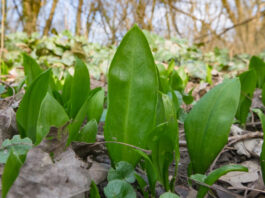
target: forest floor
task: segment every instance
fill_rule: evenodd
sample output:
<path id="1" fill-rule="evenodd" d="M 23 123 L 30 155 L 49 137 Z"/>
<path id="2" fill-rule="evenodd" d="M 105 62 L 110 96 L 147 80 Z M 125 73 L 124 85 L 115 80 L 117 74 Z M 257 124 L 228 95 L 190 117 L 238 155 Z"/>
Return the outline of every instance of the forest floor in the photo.
<path id="1" fill-rule="evenodd" d="M 104 188 L 107 184 L 107 174 L 111 164 L 104 141 L 103 130 L 104 132 L 104 124 L 102 121 L 99 126 L 99 130 L 96 143 L 88 144 L 75 142 L 65 150 L 65 142 L 66 138 L 47 140 L 43 141 L 39 146 L 35 147 L 29 151 L 26 161 L 21 170 L 17 179 L 9 192 L 8 197 L 12 198 L 23 197 L 34 197 L 38 198 L 51 197 L 89 197 L 89 192 L 90 184 L 92 180 L 98 185 L 101 197 L 104 197 Z M 249 172 L 232 172 L 220 178 L 217 183 L 212 186 L 209 197 L 229 198 L 236 197 L 255 197 L 260 198 L 265 197 L 264 185 L 262 179 L 259 161 L 259 157 L 263 140 L 263 136 L 261 124 L 252 112 L 244 129 L 237 124 L 232 125 L 228 143 L 209 169 L 213 170 L 225 164 L 239 164 L 248 167 Z M 178 165 L 178 174 L 175 188 L 175 192 L 183 198 L 191 198 L 196 197 L 197 188 L 194 182 L 192 186 L 188 184 L 187 169 L 189 162 L 189 155 L 187 150 L 183 123 L 179 122 L 180 150 L 180 161 Z M 0 101 L 0 144 L 4 139 L 9 138 L 18 133 L 16 126 L 15 113 L 23 93 L 18 94 L 4 99 Z M 193 95 L 196 101 L 203 96 L 210 88 L 219 83 L 222 79 L 218 75 L 213 78 L 213 85 L 205 83 L 198 83 L 197 79 L 193 79 L 187 84 L 186 92 L 193 88 Z M 257 90 L 254 95 L 252 108 L 257 108 L 264 109 L 261 99 L 261 91 Z M 103 86 L 107 89 L 105 81 L 91 80 L 91 87 Z M 157 184 L 156 190 L 158 198 L 164 192 L 163 187 Z M 174 162 L 170 167 L 170 177 L 172 177 L 175 169 L 176 164 Z M 138 166 L 136 170 L 143 178 L 147 178 Z M 188 112 L 191 108 L 190 104 L 182 107 Z M 51 128 L 50 135 L 57 132 L 56 129 Z M 136 197 L 143 197 L 139 189 Z M 0 168 L 0 175 L 2 175 L 3 169 L 3 165 Z"/>

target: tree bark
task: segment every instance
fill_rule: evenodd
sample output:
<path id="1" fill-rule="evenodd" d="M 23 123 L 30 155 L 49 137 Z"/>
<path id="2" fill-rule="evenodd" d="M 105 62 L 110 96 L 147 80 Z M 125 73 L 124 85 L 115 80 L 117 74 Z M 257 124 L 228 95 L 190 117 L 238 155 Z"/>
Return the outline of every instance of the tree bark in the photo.
<path id="1" fill-rule="evenodd" d="M 43 35 L 47 36 L 50 30 L 52 22 L 56 8 L 58 1 L 59 0 L 53 0 L 52 8 L 51 9 L 48 19 L 46 21 L 45 27 L 43 33 Z"/>
<path id="2" fill-rule="evenodd" d="M 24 31 L 29 35 L 37 30 L 36 25 L 37 20 L 41 6 L 41 0 L 23 0 L 22 3 L 23 13 Z"/>
<path id="3" fill-rule="evenodd" d="M 76 26 L 75 31 L 76 35 L 80 36 L 81 34 L 81 16 L 82 12 L 83 0 L 79 0 L 79 2 L 76 18 Z"/>

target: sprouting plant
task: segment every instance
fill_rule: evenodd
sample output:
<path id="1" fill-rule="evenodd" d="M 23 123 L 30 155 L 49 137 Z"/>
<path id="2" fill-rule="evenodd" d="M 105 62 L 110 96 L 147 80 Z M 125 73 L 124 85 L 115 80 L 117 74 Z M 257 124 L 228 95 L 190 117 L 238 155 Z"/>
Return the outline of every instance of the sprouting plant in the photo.
<path id="1" fill-rule="evenodd" d="M 105 194 L 107 198 L 136 198 L 136 194 L 131 184 L 135 182 L 134 170 L 133 166 L 129 163 L 124 161 L 121 161 L 116 164 L 115 170 L 114 168 L 109 169 L 107 180 L 108 178 L 108 184 L 104 189 L 104 194 Z"/>
<path id="2" fill-rule="evenodd" d="M 207 170 L 211 164 L 225 145 L 227 143 L 231 125 L 232 125 L 237 109 L 239 101 L 240 93 L 240 83 L 239 79 L 229 79 L 231 80 L 226 80 L 212 89 L 205 95 L 195 104 L 190 112 L 187 117 L 184 125 L 187 143 L 188 150 L 191 161 L 190 166 L 190 174 L 195 174 L 197 173 L 204 174 Z"/>
<path id="3" fill-rule="evenodd" d="M 199 182 L 199 183 L 206 184 L 211 186 L 212 185 L 222 176 L 232 171 L 242 171 L 247 172 L 248 170 L 249 169 L 245 167 L 240 165 L 225 165 L 209 173 L 207 176 L 203 174 L 195 174 L 190 176 L 190 178 Z M 199 188 L 197 195 L 197 198 L 204 198 L 204 197 L 207 193 L 209 189 L 208 187 L 201 185 Z"/>

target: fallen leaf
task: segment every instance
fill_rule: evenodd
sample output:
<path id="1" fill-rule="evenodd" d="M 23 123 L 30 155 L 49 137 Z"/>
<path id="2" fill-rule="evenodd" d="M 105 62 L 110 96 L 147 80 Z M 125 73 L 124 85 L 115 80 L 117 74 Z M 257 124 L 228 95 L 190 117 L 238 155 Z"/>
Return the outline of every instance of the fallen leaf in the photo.
<path id="1" fill-rule="evenodd" d="M 240 172 L 234 171 L 236 172 L 231 172 L 221 177 L 220 180 L 226 182 L 230 184 L 231 186 L 240 188 L 245 186 L 241 185 L 244 183 L 244 184 L 247 183 L 255 182 L 259 179 L 260 167 L 259 163 L 255 161 L 246 161 L 240 164 L 240 165 L 244 166 L 248 168 L 248 172 Z"/>
<path id="2" fill-rule="evenodd" d="M 24 165 L 21 169 L 20 173 L 17 179 L 11 189 L 8 195 L 9 198 L 14 198 L 21 197 L 19 198 L 32 197 L 40 198 L 55 197 L 63 197 L 65 198 L 75 196 L 83 193 L 89 190 L 92 179 L 97 183 L 105 179 L 107 170 L 99 164 L 95 163 L 89 168 L 89 164 L 77 158 L 73 150 L 69 148 L 64 152 L 58 155 L 56 159 L 52 160 L 49 154 L 43 151 L 38 147 L 36 147 L 29 151 L 26 161 Z"/>

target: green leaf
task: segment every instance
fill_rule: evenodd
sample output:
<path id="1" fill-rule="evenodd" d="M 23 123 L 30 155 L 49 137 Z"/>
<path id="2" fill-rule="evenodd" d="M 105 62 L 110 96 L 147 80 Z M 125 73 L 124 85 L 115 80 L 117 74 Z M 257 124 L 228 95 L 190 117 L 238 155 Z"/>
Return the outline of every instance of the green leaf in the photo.
<path id="1" fill-rule="evenodd" d="M 265 107 L 265 82 L 262 87 L 262 102 Z"/>
<path id="2" fill-rule="evenodd" d="M 91 120 L 81 129 L 79 134 L 77 138 L 77 139 L 74 140 L 76 141 L 90 143 L 96 142 L 96 136 L 98 131 L 98 127 L 97 122 L 94 118 L 93 120 Z"/>
<path id="3" fill-rule="evenodd" d="M 21 54 L 23 55 L 23 60 L 24 74 L 25 72 L 27 86 L 29 86 L 42 72 L 42 70 L 37 62 L 31 57 L 25 53 Z"/>
<path id="4" fill-rule="evenodd" d="M 144 196 L 144 198 L 149 198 L 149 194 L 147 190 L 147 188 L 148 184 L 146 182 L 139 174 L 135 173 L 134 175 L 138 184 L 138 187 L 139 185 L 141 191 Z"/>
<path id="5" fill-rule="evenodd" d="M 170 84 L 172 89 L 175 90 L 182 92 L 183 91 L 185 87 L 184 88 L 183 82 L 177 71 L 173 71 L 172 75 L 170 77 Z"/>
<path id="6" fill-rule="evenodd" d="M 260 156 L 260 161 L 262 173 L 264 184 L 265 182 L 265 142 L 264 144 L 265 140 L 265 134 L 264 137 L 264 142 L 263 140 L 262 150 Z M 257 114 L 259 117 L 262 124 L 262 129 L 264 134 L 265 130 L 265 116 L 260 109 L 253 109 L 253 112 L 257 113 Z"/>
<path id="7" fill-rule="evenodd" d="M 212 72 L 211 74 L 213 67 L 211 65 L 207 65 L 206 76 L 206 82 L 210 84 L 211 86 L 212 84 Z"/>
<path id="8" fill-rule="evenodd" d="M 35 145 L 39 144 L 42 140 L 49 132 L 51 126 L 59 128 L 60 127 L 61 127 L 69 121 L 69 118 L 62 106 L 59 104 L 57 100 L 52 97 L 49 93 L 47 93 L 41 104 L 37 124 L 36 140 Z"/>
<path id="9" fill-rule="evenodd" d="M 2 198 L 5 198 L 9 190 L 15 181 L 17 177 L 19 174 L 20 169 L 24 163 L 26 156 L 27 155 L 23 155 L 19 156 L 12 148 L 11 151 L 6 163 L 6 165 L 5 165 L 2 177 Z"/>
<path id="10" fill-rule="evenodd" d="M 71 89 L 73 78 L 68 72 L 66 75 L 66 76 L 63 87 L 62 92 L 62 98 L 64 106 L 67 109 L 69 109 L 70 101 L 69 101 L 71 97 Z"/>
<path id="11" fill-rule="evenodd" d="M 88 120 L 96 119 L 96 120 L 98 123 L 100 119 L 103 111 L 104 105 L 104 89 L 101 88 L 90 100 L 89 104 L 88 105 Z"/>
<path id="12" fill-rule="evenodd" d="M 9 156 L 10 156 L 11 150 L 12 150 L 18 155 L 25 155 L 28 151 L 28 150 L 32 148 L 32 143 L 31 139 L 27 138 L 21 139 L 22 138 L 18 135 L 15 135 L 11 140 L 7 139 L 2 143 L 0 150 L 0 163 L 6 163 Z"/>
<path id="13" fill-rule="evenodd" d="M 218 85 L 211 90 L 206 94 L 195 104 L 185 120 L 184 126 L 185 130 L 188 149 L 192 165 L 193 170 L 193 174 L 198 173 L 205 173 L 215 158 L 225 145 L 227 143 L 231 125 L 232 125 L 239 101 L 240 93 L 240 83 L 239 79 L 231 79 L 229 80 L 225 80 L 222 84 Z"/>
<path id="14" fill-rule="evenodd" d="M 90 187 L 90 196 L 88 197 L 93 198 L 101 198 L 96 184 L 95 185 L 94 181 L 92 181 Z"/>
<path id="15" fill-rule="evenodd" d="M 199 182 L 204 183 L 205 180 L 207 176 L 202 174 L 193 174 L 195 175 L 191 175 L 190 178 L 194 180 Z"/>
<path id="16" fill-rule="evenodd" d="M 160 197 L 161 198 L 181 198 L 179 196 L 175 194 L 170 192 L 165 192 L 167 193 L 163 193 Z"/>
<path id="17" fill-rule="evenodd" d="M 134 26 L 124 37 L 113 59 L 109 70 L 108 95 L 108 109 L 104 134 L 106 141 L 117 141 L 126 143 L 140 147 L 145 149 L 146 145 L 148 132 L 154 127 L 155 121 L 158 85 L 158 79 L 157 72 L 153 57 L 145 36 L 137 26 Z M 115 144 L 108 144 L 107 146 L 111 160 L 115 163 L 122 161 L 126 161 L 135 166 L 141 157 L 130 148 L 123 145 Z"/>
<path id="18" fill-rule="evenodd" d="M 168 192 L 169 188 L 168 169 L 173 160 L 174 149 L 175 149 L 176 136 L 178 133 L 177 121 L 173 123 L 164 123 L 159 125 L 150 133 L 149 140 L 150 147 L 152 151 L 151 158 L 156 171 L 158 176 L 158 178 L 161 183 Z M 174 138 L 175 136 L 175 139 L 171 139 Z"/>
<path id="19" fill-rule="evenodd" d="M 191 104 L 192 103 L 194 99 L 192 95 L 192 93 L 193 89 L 191 90 L 190 90 L 188 94 L 184 93 L 183 96 L 183 100 L 185 103 L 186 104 Z"/>
<path id="20" fill-rule="evenodd" d="M 31 85 L 30 85 L 20 103 L 16 116 L 17 123 L 18 125 L 19 131 L 22 137 L 29 137 L 32 141 L 34 144 L 36 137 L 36 131 L 37 121 L 41 104 L 41 103 L 47 92 L 50 76 L 51 70 L 49 69 L 38 76 Z"/>
<path id="21" fill-rule="evenodd" d="M 90 90 L 90 79 L 89 72 L 86 65 L 80 59 L 76 58 L 75 71 L 74 76 L 72 80 L 71 93 L 71 112 L 70 114 L 72 118 L 74 118 L 85 101 L 87 97 Z"/>
<path id="22" fill-rule="evenodd" d="M 253 56 L 250 60 L 249 66 L 249 70 L 250 70 L 252 69 L 256 71 L 257 77 L 257 86 L 258 88 L 262 88 L 262 86 L 265 82 L 265 65 L 264 61 L 260 58 L 256 56 Z"/>
<path id="23" fill-rule="evenodd" d="M 241 92 L 239 104 L 238 109 L 236 114 L 236 118 L 241 122 L 239 123 L 245 124 L 249 111 L 250 106 L 251 106 L 253 94 L 256 87 L 257 77 L 256 72 L 253 70 L 249 70 L 251 71 L 247 71 L 239 75 L 239 77 L 241 85 Z"/>
<path id="24" fill-rule="evenodd" d="M 130 163 L 123 161 L 119 161 L 121 162 L 118 162 L 115 168 L 116 169 L 110 168 L 110 169 L 108 173 L 108 177 L 107 177 L 109 182 L 113 180 L 118 179 L 123 180 L 129 183 L 134 183 L 135 181 L 134 173 L 134 169 L 132 165 Z"/>
<path id="25" fill-rule="evenodd" d="M 113 180 L 108 183 L 108 184 L 104 189 L 104 193 L 107 198 L 136 198 L 136 194 L 133 188 L 130 184 L 123 180 Z"/>
<path id="26" fill-rule="evenodd" d="M 211 186 L 212 185 L 222 176 L 230 172 L 235 171 L 241 171 L 248 172 L 248 168 L 245 167 L 240 165 L 225 165 L 211 172 L 208 176 L 200 178 L 199 179 L 204 179 L 203 183 L 207 184 Z M 204 186 L 200 186 L 199 190 L 197 194 L 197 198 L 203 198 L 206 194 L 208 191 L 210 189 Z M 199 178 L 197 177 L 199 176 L 192 177 L 192 176 L 190 177 L 196 180 Z M 201 180 L 200 182 L 202 182 Z"/>
<path id="27" fill-rule="evenodd" d="M 142 151 L 138 150 L 135 149 L 135 150 L 144 160 L 146 168 L 147 175 L 149 183 L 150 189 L 151 192 L 154 197 L 155 195 L 155 190 L 156 184 L 158 177 L 157 172 L 153 163 L 148 155 Z"/>
<path id="28" fill-rule="evenodd" d="M 174 70 L 175 64 L 175 63 L 174 59 L 172 59 L 168 65 L 167 72 L 168 77 Z"/>
<path id="29" fill-rule="evenodd" d="M 69 126 L 69 137 L 67 143 L 68 146 L 71 142 L 79 139 L 79 135 L 81 135 L 78 133 L 87 115 L 88 111 L 88 105 L 90 101 L 90 100 L 94 95 L 95 94 L 99 91 L 100 91 L 100 88 L 96 88 L 92 90 L 91 90 L 88 95 L 87 98 L 82 106 L 75 117 L 73 121 Z"/>

